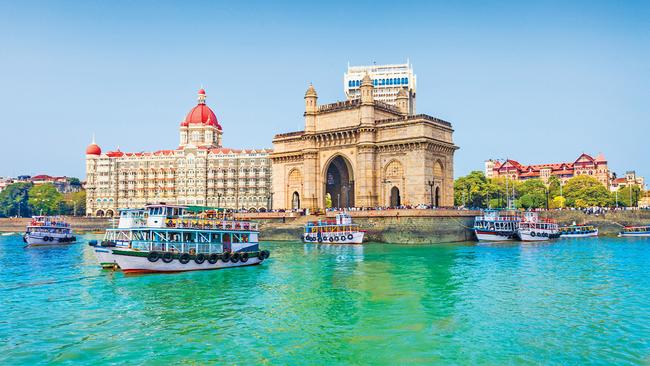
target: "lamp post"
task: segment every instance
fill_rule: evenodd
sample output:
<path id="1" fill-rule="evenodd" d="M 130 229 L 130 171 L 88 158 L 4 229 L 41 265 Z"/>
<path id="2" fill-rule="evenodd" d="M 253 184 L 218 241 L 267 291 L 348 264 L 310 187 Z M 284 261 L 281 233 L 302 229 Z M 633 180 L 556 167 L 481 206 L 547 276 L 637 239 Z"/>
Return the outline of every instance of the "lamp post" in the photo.
<path id="1" fill-rule="evenodd" d="M 435 183 L 434 181 L 430 180 L 426 183 L 429 185 L 430 189 L 430 204 L 432 210 L 434 208 L 433 195 L 433 187 Z"/>
<path id="2" fill-rule="evenodd" d="M 217 207 L 220 207 L 220 201 L 222 194 L 223 193 L 217 192 L 217 199 L 218 197 L 217 203 Z"/>

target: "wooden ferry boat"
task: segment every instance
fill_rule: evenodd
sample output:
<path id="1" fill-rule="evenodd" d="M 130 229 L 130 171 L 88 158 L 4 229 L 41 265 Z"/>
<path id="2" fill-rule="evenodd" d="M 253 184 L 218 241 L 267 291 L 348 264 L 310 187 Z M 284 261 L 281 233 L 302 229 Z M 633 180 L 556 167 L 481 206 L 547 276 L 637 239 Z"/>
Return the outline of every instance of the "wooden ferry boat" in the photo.
<path id="1" fill-rule="evenodd" d="M 509 213 L 496 210 L 485 210 L 482 216 L 475 217 L 473 229 L 478 240 L 481 241 L 509 241 L 517 239 L 517 230 L 522 217 L 515 211 Z"/>
<path id="2" fill-rule="evenodd" d="M 650 237 L 650 225 L 646 225 L 648 226 L 628 226 L 624 227 L 623 231 L 619 232 L 618 236 L 621 237 Z"/>
<path id="3" fill-rule="evenodd" d="M 89 243 L 94 249 L 99 263 L 104 267 L 118 267 L 126 273 L 141 272 L 173 272 L 216 269 L 259 264 L 269 257 L 269 251 L 259 249 L 258 236 L 259 232 L 257 223 L 234 220 L 222 209 L 193 206 L 158 204 L 146 206 L 145 210 L 121 210 L 117 228 L 106 229 L 105 239 L 101 243 L 93 242 Z"/>
<path id="4" fill-rule="evenodd" d="M 70 224 L 60 217 L 40 216 L 33 216 L 32 220 L 26 228 L 26 231 L 22 240 L 30 246 L 38 246 L 57 245 L 68 244 L 76 242 L 76 238 L 74 235 Z"/>
<path id="5" fill-rule="evenodd" d="M 309 222 L 305 225 L 302 240 L 307 243 L 358 244 L 362 244 L 364 239 L 365 231 L 359 229 L 358 225 L 352 223 L 352 218 L 348 213 L 342 212 L 337 214 L 335 220 L 321 220 L 314 222 Z"/>
<path id="6" fill-rule="evenodd" d="M 558 224 L 552 220 L 539 218 L 539 217 L 537 212 L 525 212 L 523 218 L 518 227 L 517 234 L 522 241 L 542 241 L 559 238 L 560 234 Z"/>
<path id="7" fill-rule="evenodd" d="M 572 225 L 564 227 L 559 228 L 561 238 L 576 238 L 591 237 L 598 236 L 598 228 L 591 225 L 578 225 L 574 222 Z"/>

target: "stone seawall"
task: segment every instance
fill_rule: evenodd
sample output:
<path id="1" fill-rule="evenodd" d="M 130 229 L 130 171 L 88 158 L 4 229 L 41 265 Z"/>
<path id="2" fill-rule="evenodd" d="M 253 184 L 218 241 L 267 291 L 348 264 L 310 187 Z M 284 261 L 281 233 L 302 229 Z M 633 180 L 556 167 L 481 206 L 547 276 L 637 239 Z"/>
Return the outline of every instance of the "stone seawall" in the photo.
<path id="1" fill-rule="evenodd" d="M 66 220 L 71 223 L 76 233 L 97 232 L 103 232 L 104 229 L 111 226 L 111 221 L 107 218 L 83 217 L 66 217 Z M 0 232 L 24 232 L 31 219 L 32 218 L 0 218 Z"/>

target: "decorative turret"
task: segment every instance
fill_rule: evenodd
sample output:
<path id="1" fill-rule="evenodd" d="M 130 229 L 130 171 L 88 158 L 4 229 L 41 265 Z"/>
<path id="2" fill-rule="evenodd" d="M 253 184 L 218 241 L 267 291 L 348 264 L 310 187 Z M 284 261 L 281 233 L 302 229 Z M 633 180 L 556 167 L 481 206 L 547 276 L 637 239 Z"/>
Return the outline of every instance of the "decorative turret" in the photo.
<path id="1" fill-rule="evenodd" d="M 315 130 L 315 118 L 318 108 L 317 101 L 318 97 L 315 89 L 312 84 L 310 84 L 305 94 L 305 131 L 309 132 Z"/>
<path id="2" fill-rule="evenodd" d="M 407 90 L 405 88 L 401 88 L 398 92 L 396 99 L 396 105 L 401 115 L 406 116 L 409 114 L 409 98 Z"/>
<path id="3" fill-rule="evenodd" d="M 374 104 L 374 100 L 373 91 L 374 87 L 373 82 L 368 73 L 366 73 L 362 80 L 360 87 L 361 100 L 362 104 Z"/>

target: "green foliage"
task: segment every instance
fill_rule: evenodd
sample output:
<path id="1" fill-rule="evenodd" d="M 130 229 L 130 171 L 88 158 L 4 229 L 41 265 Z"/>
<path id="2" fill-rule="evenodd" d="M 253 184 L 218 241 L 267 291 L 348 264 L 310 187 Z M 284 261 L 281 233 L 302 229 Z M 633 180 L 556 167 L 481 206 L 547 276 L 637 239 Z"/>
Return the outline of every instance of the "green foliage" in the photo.
<path id="1" fill-rule="evenodd" d="M 32 186 L 29 190 L 29 197 L 28 202 L 31 209 L 35 214 L 51 215 L 60 213 L 61 207 L 63 200 L 63 195 L 57 191 L 55 185 L 47 183 Z"/>
<path id="2" fill-rule="evenodd" d="M 557 176 L 553 175 L 551 176 L 550 176 L 547 182 L 547 185 L 549 193 L 549 197 L 553 197 L 562 196 L 561 181 Z"/>
<path id="3" fill-rule="evenodd" d="M 30 208 L 28 204 L 28 193 L 32 184 L 30 183 L 14 183 L 7 186 L 0 194 L 0 216 L 7 217 L 15 216 L 28 217 L 31 215 Z"/>
<path id="4" fill-rule="evenodd" d="M 566 205 L 566 199 L 562 196 L 555 196 L 549 203 L 549 208 L 554 209 L 564 208 Z"/>
<path id="5" fill-rule="evenodd" d="M 626 207 L 634 207 L 638 206 L 638 202 L 642 197 L 643 195 L 640 188 L 637 185 L 627 186 L 620 188 L 617 193 L 612 191 L 610 199 L 615 203 L 618 198 L 618 205 Z"/>
<path id="6" fill-rule="evenodd" d="M 70 185 L 75 186 L 81 186 L 81 183 L 79 179 L 75 177 L 70 177 L 67 179 Z"/>
<path id="7" fill-rule="evenodd" d="M 82 189 L 82 191 L 70 193 L 65 194 L 63 198 L 62 213 L 66 215 L 73 215 L 76 213 L 77 216 L 82 216 L 85 214 L 86 206 L 86 191 Z"/>
<path id="8" fill-rule="evenodd" d="M 563 191 L 567 206 L 578 207 L 604 206 L 608 206 L 612 204 L 611 195 L 607 188 L 594 177 L 585 175 L 582 175 L 571 178 L 565 185 Z"/>
<path id="9" fill-rule="evenodd" d="M 454 199 L 455 205 L 460 206 L 464 205 L 467 207 L 485 207 L 484 202 L 487 190 L 487 180 L 484 174 L 479 171 L 472 171 L 468 176 L 457 178 L 454 184 Z"/>

